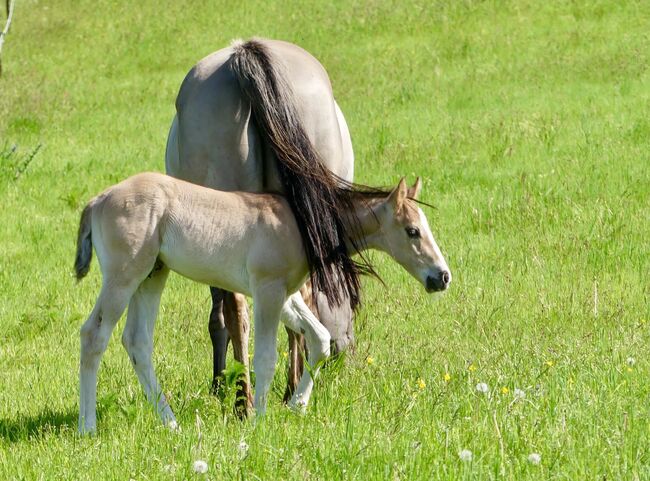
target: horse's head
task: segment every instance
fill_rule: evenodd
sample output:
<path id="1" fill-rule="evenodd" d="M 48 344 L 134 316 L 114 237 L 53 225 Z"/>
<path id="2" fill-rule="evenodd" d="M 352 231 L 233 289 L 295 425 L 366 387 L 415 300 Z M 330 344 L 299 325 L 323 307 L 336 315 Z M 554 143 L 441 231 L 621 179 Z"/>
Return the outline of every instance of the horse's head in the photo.
<path id="1" fill-rule="evenodd" d="M 381 203 L 375 212 L 381 225 L 381 234 L 376 241 L 377 247 L 389 254 L 413 276 L 421 282 L 428 292 L 445 291 L 451 282 L 451 273 L 443 256 L 433 237 L 426 217 L 415 201 L 419 195 L 422 183 L 419 177 L 412 187 L 408 188 L 403 177 L 398 185 Z"/>

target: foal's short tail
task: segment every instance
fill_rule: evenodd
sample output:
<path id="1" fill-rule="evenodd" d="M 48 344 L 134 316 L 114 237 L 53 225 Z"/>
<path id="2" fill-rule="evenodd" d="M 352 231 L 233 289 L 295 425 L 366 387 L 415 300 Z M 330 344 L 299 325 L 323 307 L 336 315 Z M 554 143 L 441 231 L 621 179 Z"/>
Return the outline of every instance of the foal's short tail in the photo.
<path id="1" fill-rule="evenodd" d="M 81 216 L 77 240 L 77 248 L 74 268 L 75 270 L 77 279 L 80 280 L 87 275 L 92 257 L 91 223 L 92 217 L 92 201 L 84 209 Z"/>

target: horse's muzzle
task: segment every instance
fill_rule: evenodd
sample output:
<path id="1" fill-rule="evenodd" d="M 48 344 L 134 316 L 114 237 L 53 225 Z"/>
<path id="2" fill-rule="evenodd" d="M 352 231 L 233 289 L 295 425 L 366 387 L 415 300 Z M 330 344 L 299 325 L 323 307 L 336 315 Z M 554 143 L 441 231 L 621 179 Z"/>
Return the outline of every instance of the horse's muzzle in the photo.
<path id="1" fill-rule="evenodd" d="M 443 291 L 447 289 L 451 281 L 451 274 L 447 271 L 442 271 L 438 277 L 428 276 L 426 280 L 426 288 L 427 292 L 438 292 Z"/>

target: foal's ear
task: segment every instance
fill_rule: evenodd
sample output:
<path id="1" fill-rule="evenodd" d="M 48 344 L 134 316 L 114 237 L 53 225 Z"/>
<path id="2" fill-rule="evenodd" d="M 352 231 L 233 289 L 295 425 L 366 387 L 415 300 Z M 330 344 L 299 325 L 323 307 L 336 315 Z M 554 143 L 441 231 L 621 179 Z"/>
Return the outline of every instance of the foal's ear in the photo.
<path id="1" fill-rule="evenodd" d="M 408 197 L 417 200 L 421 191 L 422 186 L 422 182 L 420 177 L 417 177 L 416 181 L 414 185 L 408 189 Z"/>
<path id="2" fill-rule="evenodd" d="M 402 177 L 397 187 L 392 191 L 387 200 L 392 206 L 395 212 L 399 211 L 407 197 L 408 191 L 404 176 Z"/>

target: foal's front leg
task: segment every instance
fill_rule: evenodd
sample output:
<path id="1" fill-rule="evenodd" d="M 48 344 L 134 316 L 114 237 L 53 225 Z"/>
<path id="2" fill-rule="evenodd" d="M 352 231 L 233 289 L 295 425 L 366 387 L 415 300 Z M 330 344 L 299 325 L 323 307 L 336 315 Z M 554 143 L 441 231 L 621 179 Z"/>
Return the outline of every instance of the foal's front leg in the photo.
<path id="1" fill-rule="evenodd" d="M 282 310 L 282 319 L 285 325 L 296 332 L 303 332 L 307 344 L 308 356 L 308 362 L 315 377 L 318 372 L 320 363 L 330 355 L 330 334 L 309 309 L 299 293 L 294 293 L 285 303 Z M 309 370 L 305 369 L 291 401 L 290 406 L 294 407 L 305 408 L 309 401 L 313 387 L 313 380 Z"/>
<path id="2" fill-rule="evenodd" d="M 277 281 L 256 285 L 253 289 L 255 335 L 255 351 L 253 361 L 256 378 L 256 384 L 254 400 L 254 406 L 258 415 L 264 415 L 266 410 L 268 394 L 275 370 L 277 358 L 277 333 L 281 310 L 286 298 L 286 290 L 285 285 Z"/>

